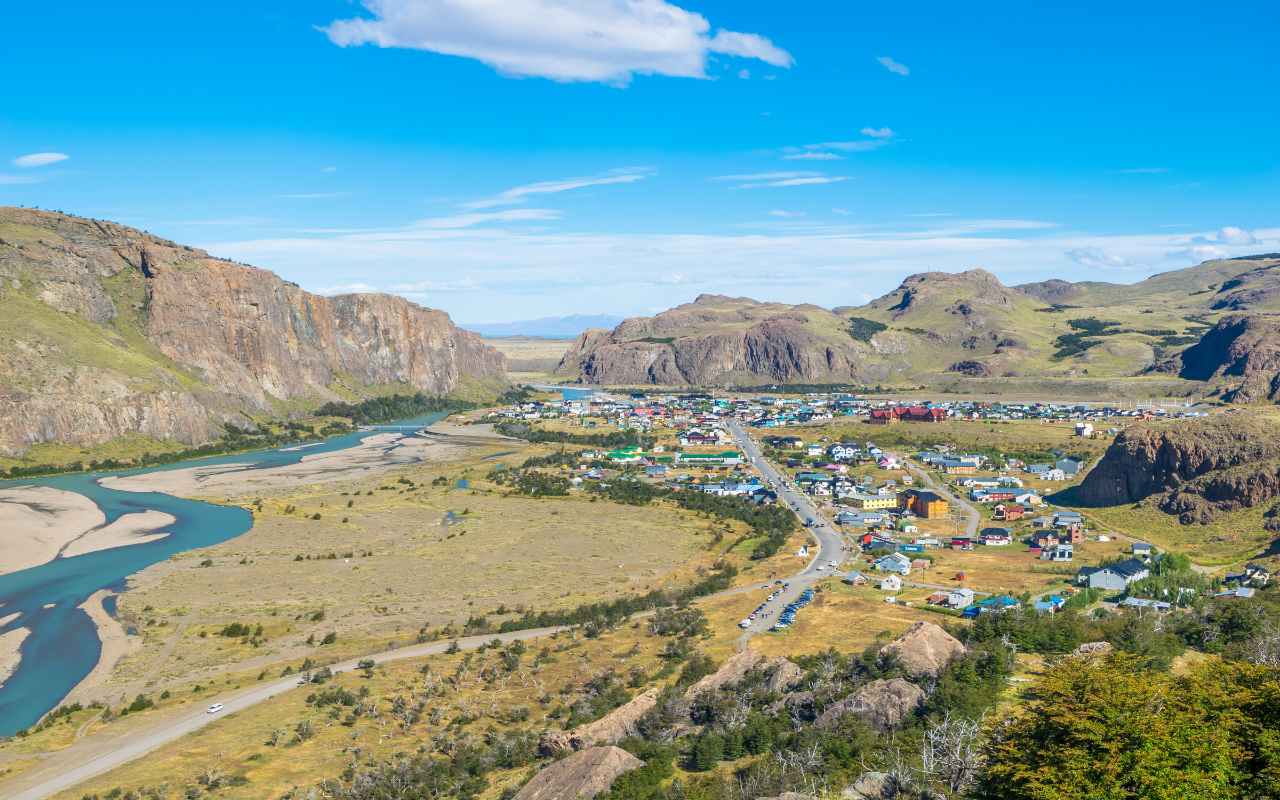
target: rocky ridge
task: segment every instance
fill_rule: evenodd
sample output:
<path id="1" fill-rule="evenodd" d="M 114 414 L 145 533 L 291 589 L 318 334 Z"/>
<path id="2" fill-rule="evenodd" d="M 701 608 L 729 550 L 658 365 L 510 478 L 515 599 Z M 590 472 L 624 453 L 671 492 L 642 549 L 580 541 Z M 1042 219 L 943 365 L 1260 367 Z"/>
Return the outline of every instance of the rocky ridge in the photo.
<path id="1" fill-rule="evenodd" d="M 445 396 L 484 382 L 495 387 L 505 380 L 505 358 L 474 335 L 456 328 L 444 312 L 423 308 L 396 296 L 366 294 L 325 297 L 312 294 L 264 270 L 212 257 L 208 253 L 117 224 L 28 209 L 5 208 L 0 210 L 0 332 L 6 346 L 0 350 L 0 453 L 17 456 L 36 443 L 57 441 L 89 446 L 134 433 L 192 444 L 215 438 L 227 421 L 245 424 L 255 415 L 276 415 L 334 400 L 363 397 L 382 386 Z"/>

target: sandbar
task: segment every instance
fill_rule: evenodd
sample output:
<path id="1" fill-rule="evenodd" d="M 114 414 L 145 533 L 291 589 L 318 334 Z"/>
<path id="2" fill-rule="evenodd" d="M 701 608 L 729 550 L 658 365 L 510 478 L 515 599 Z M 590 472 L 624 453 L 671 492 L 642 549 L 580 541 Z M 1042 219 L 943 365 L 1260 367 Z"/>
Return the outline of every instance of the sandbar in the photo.
<path id="1" fill-rule="evenodd" d="M 30 633 L 24 626 L 0 635 L 0 687 L 4 684 L 17 668 L 21 661 L 20 647 Z"/>
<path id="2" fill-rule="evenodd" d="M 64 547 L 89 531 L 105 523 L 105 515 L 91 499 L 73 492 L 42 486 L 21 486 L 0 490 L 0 575 L 40 565 L 54 559 Z"/>
<path id="3" fill-rule="evenodd" d="M 247 470 L 246 465 L 222 465 L 163 471 L 130 476 L 113 476 L 100 479 L 100 484 L 111 489 L 134 492 L 159 492 L 184 497 L 222 495 L 229 496 L 250 494 L 259 491 L 357 478 L 398 465 L 452 458 L 462 453 L 467 444 L 450 442 L 444 438 L 409 436 L 396 433 L 376 433 L 365 437 L 358 445 L 342 450 L 304 455 L 299 463 L 278 467 Z"/>
<path id="4" fill-rule="evenodd" d="M 92 695 L 105 682 L 121 659 L 142 644 L 140 637 L 130 637 L 123 626 L 106 611 L 102 601 L 115 593 L 107 590 L 99 590 L 92 595 L 80 606 L 95 624 L 101 644 L 101 650 L 98 662 L 90 673 L 69 694 L 64 703 L 91 701 L 98 698 Z"/>
<path id="5" fill-rule="evenodd" d="M 113 548 L 134 545 L 165 538 L 170 534 L 159 530 L 175 523 L 177 519 L 169 514 L 155 510 L 147 511 L 123 515 L 109 525 L 90 530 L 64 547 L 60 554 L 64 557 L 71 557 Z"/>

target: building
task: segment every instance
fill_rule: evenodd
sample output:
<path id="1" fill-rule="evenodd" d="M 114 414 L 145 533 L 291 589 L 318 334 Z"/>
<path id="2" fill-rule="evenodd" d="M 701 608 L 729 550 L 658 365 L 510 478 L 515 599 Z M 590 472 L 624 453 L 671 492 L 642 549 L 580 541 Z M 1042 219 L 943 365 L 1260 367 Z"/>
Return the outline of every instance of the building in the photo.
<path id="1" fill-rule="evenodd" d="M 1011 530 L 1004 528 L 986 528 L 981 533 L 981 539 L 983 544 L 987 546 L 1006 546 L 1011 544 L 1013 538 Z"/>
<path id="2" fill-rule="evenodd" d="M 847 502 L 855 508 L 864 511 L 889 510 L 897 508 L 900 503 L 896 494 L 874 495 L 862 493 L 855 493 L 846 498 Z"/>
<path id="3" fill-rule="evenodd" d="M 901 495 L 901 507 L 905 510 L 909 510 L 917 516 L 927 519 L 934 519 L 946 517 L 949 512 L 949 504 L 947 500 L 937 493 L 931 491 L 911 489 Z"/>
<path id="4" fill-rule="evenodd" d="M 973 604 L 975 599 L 975 594 L 973 590 L 966 588 L 956 588 L 947 593 L 946 600 L 946 605 L 951 608 L 965 608 Z"/>
<path id="5" fill-rule="evenodd" d="M 1087 438 L 1092 436 L 1094 432 L 1094 428 L 1092 424 L 1088 422 L 1077 422 L 1075 426 L 1075 436 L 1080 437 Z"/>
<path id="6" fill-rule="evenodd" d="M 1070 543 L 1058 543 L 1046 547 L 1042 549 L 1039 556 L 1040 560 L 1056 562 L 1069 562 L 1073 560 L 1073 545 Z"/>
<path id="7" fill-rule="evenodd" d="M 1077 583 L 1093 588 L 1097 588 L 1113 591 L 1123 591 L 1131 584 L 1148 577 L 1150 573 L 1147 566 L 1136 559 L 1129 559 L 1117 563 L 1099 567 L 1086 567 L 1077 572 Z"/>
<path id="8" fill-rule="evenodd" d="M 902 587 L 902 581 L 898 574 L 891 574 L 881 579 L 879 586 L 880 590 L 894 592 L 900 591 Z"/>
<path id="9" fill-rule="evenodd" d="M 873 567 L 878 571 L 887 572 L 892 572 L 904 575 L 910 574 L 911 568 L 911 560 L 900 553 L 889 553 L 879 558 L 873 563 Z"/>

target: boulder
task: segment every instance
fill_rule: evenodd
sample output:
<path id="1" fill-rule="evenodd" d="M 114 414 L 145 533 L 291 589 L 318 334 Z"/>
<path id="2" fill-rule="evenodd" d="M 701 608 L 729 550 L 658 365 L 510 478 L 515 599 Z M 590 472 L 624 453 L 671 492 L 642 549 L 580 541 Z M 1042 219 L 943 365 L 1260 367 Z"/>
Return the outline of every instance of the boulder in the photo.
<path id="1" fill-rule="evenodd" d="M 804 676 L 804 670 L 789 660 L 783 658 L 776 665 L 770 675 L 766 685 L 768 690 L 773 693 L 781 693 L 789 691 L 797 686 Z"/>
<path id="2" fill-rule="evenodd" d="M 852 714 L 862 719 L 878 731 L 883 733 L 900 726 L 906 718 L 922 705 L 925 699 L 925 692 L 918 686 L 900 678 L 887 680 L 876 680 L 865 685 L 852 695 L 828 707 L 817 719 L 817 726 L 829 729 L 846 715 Z"/>
<path id="3" fill-rule="evenodd" d="M 776 796 L 757 798 L 757 800 L 818 800 L 814 795 L 806 794 L 788 791 Z"/>
<path id="4" fill-rule="evenodd" d="M 542 769 L 514 796 L 516 800 L 587 800 L 608 791 L 618 777 L 642 766 L 643 762 L 620 748 L 614 746 L 590 747 L 575 753 Z"/>
<path id="5" fill-rule="evenodd" d="M 866 772 L 851 785 L 845 788 L 840 796 L 846 800 L 891 800 L 898 795 L 898 786 L 896 780 L 887 773 L 879 772 Z"/>
<path id="6" fill-rule="evenodd" d="M 935 623 L 920 621 L 915 623 L 905 632 L 880 650 L 880 657 L 894 655 L 908 674 L 914 677 L 937 677 L 951 662 L 965 653 L 965 646 Z"/>
<path id="7" fill-rule="evenodd" d="M 712 674 L 705 676 L 690 687 L 685 694 L 686 699 L 691 700 L 701 693 L 718 689 L 738 682 L 753 669 L 773 662 L 757 651 L 747 649 L 736 653 L 728 659 Z"/>
<path id="8" fill-rule="evenodd" d="M 1084 657 L 1095 656 L 1101 656 L 1110 653 L 1113 648 L 1110 642 L 1104 641 L 1082 643 L 1073 650 L 1072 655 Z"/>
<path id="9" fill-rule="evenodd" d="M 659 692 L 658 688 L 651 688 L 598 720 L 580 726 L 570 731 L 549 731 L 543 734 L 539 742 L 539 751 L 544 755 L 557 756 L 597 745 L 614 744 L 626 738 L 637 734 L 637 724 L 657 703 Z"/>

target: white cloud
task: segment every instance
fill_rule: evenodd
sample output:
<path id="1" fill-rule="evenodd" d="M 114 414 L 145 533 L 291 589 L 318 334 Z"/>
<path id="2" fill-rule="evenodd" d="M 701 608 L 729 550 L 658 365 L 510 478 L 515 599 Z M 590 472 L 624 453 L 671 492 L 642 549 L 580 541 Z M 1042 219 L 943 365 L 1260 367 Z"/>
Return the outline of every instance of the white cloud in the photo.
<path id="1" fill-rule="evenodd" d="M 1196 263 L 1224 258 L 1230 255 L 1229 251 L 1221 247 L 1210 245 L 1196 245 L 1168 252 L 1168 257 L 1178 259 L 1186 259 Z"/>
<path id="2" fill-rule="evenodd" d="M 881 56 L 876 59 L 878 63 L 882 65 L 887 70 L 892 73 L 902 76 L 908 76 L 911 70 L 905 65 L 888 56 Z"/>
<path id="3" fill-rule="evenodd" d="M 788 187 L 830 184 L 849 180 L 844 176 L 830 176 L 815 172 L 776 171 L 774 172 L 754 173 L 718 176 L 711 180 L 722 182 L 733 182 L 739 184 L 732 188 L 741 189 L 749 189 L 773 187 Z"/>
<path id="4" fill-rule="evenodd" d="M 1258 243 L 1256 237 L 1248 231 L 1238 227 L 1232 226 L 1227 226 L 1220 229 L 1216 235 L 1216 241 L 1221 243 L 1233 245 L 1252 245 Z"/>
<path id="5" fill-rule="evenodd" d="M 1097 247 L 1076 248 L 1066 251 L 1065 255 L 1074 262 L 1088 268 L 1095 269 L 1115 268 L 1129 266 L 1129 262 L 1125 258 L 1108 253 Z"/>
<path id="6" fill-rule="evenodd" d="M 323 173 L 328 174 L 336 173 L 339 167 L 330 165 L 322 167 L 320 171 Z"/>
<path id="7" fill-rule="evenodd" d="M 424 219 L 414 223 L 413 227 L 431 229 L 444 230 L 468 228 L 491 223 L 527 222 L 532 221 L 552 221 L 560 219 L 562 215 L 558 210 L 530 208 L 532 209 L 511 209 L 497 212 L 461 214 L 457 215 Z"/>
<path id="8" fill-rule="evenodd" d="M 820 143 L 805 146 L 814 149 L 837 150 L 847 152 L 865 152 L 881 148 L 887 143 L 885 139 L 869 140 L 837 141 Z"/>
<path id="9" fill-rule="evenodd" d="M 45 166 L 67 160 L 69 156 L 63 153 L 55 152 L 40 152 L 23 155 L 13 159 L 12 164 L 20 168 L 33 168 Z"/>
<path id="10" fill-rule="evenodd" d="M 377 293 L 381 291 L 377 288 L 365 283 L 356 282 L 351 283 L 312 289 L 312 293 L 328 296 L 347 294 L 358 294 Z"/>
<path id="11" fill-rule="evenodd" d="M 843 156 L 828 152 L 812 151 L 786 153 L 783 157 L 784 160 L 834 161 L 845 160 Z"/>
<path id="12" fill-rule="evenodd" d="M 874 128 L 872 127 L 863 127 L 860 132 L 862 135 L 877 139 L 887 139 L 894 136 L 894 131 L 887 127 Z"/>
<path id="13" fill-rule="evenodd" d="M 768 212 L 769 215 L 778 218 L 785 218 L 783 219 L 804 217 L 805 213 L 801 212 L 776 209 Z"/>
<path id="14" fill-rule="evenodd" d="M 283 277 L 310 286 L 340 287 L 356 283 L 392 286 L 414 284 L 429 296 L 412 298 L 432 304 L 428 293 L 448 291 L 446 309 L 461 319 L 517 319 L 568 313 L 585 307 L 618 309 L 618 298 L 625 298 L 625 314 L 675 304 L 671 286 L 656 281 L 654 264 L 663 265 L 658 275 L 681 276 L 679 285 L 690 292 L 705 291 L 831 306 L 860 302 L 864 294 L 878 295 L 894 289 L 907 274 L 930 270 L 956 271 L 982 264 L 1010 284 L 1062 276 L 1075 280 L 1136 280 L 1155 272 L 1187 266 L 1189 257 L 1201 261 L 1220 252 L 1238 256 L 1259 248 L 1280 251 L 1280 227 L 1251 229 L 1260 245 L 1238 248 L 1221 244 L 1215 253 L 1190 252 L 1199 231 L 1116 234 L 1095 234 L 1059 230 L 1047 222 L 1015 219 L 971 220 L 956 218 L 897 228 L 839 225 L 753 230 L 734 234 L 634 233 L 580 233 L 483 227 L 445 229 L 408 226 L 385 231 L 200 243 L 212 252 L 277 270 Z M 1103 265 L 1090 266 L 1066 255 L 1072 252 L 1102 254 Z"/>
<path id="15" fill-rule="evenodd" d="M 34 176 L 22 175 L 0 174 L 0 185 L 15 185 L 41 183 L 43 178 Z"/>
<path id="16" fill-rule="evenodd" d="M 479 209 L 523 203 L 531 196 L 560 193 L 589 187 L 632 183 L 645 179 L 652 174 L 650 170 L 639 168 L 623 168 L 599 175 L 538 182 L 509 189 L 493 197 L 463 204 L 464 208 Z"/>
<path id="17" fill-rule="evenodd" d="M 713 35 L 707 18 L 662 0 L 417 0 L 361 0 L 371 16 L 337 20 L 322 29 L 334 44 L 344 47 L 370 44 L 385 48 L 409 48 L 479 60 L 506 75 L 540 77 L 561 81 L 582 81 L 627 84 L 636 73 L 705 79 L 707 59 L 713 54 L 757 60 L 783 68 L 794 64 L 791 55 L 759 34 L 717 30 Z"/>

